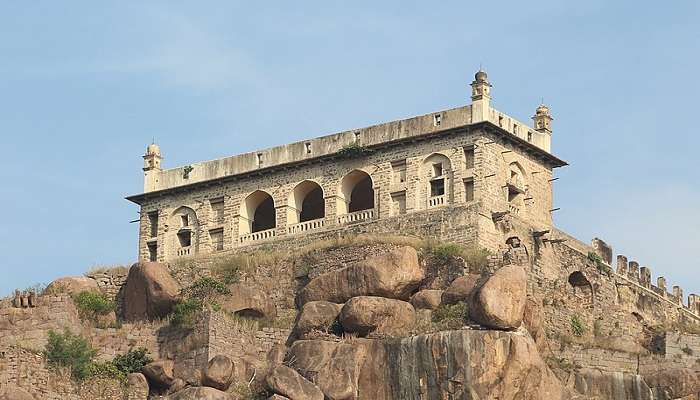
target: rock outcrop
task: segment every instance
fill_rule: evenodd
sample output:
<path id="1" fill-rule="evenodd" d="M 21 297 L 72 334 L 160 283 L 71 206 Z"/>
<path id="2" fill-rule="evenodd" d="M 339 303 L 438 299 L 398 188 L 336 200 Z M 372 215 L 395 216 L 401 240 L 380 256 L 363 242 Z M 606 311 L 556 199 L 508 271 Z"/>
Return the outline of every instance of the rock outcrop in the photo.
<path id="1" fill-rule="evenodd" d="M 259 290 L 239 283 L 229 285 L 230 294 L 220 300 L 221 305 L 223 309 L 232 314 L 250 318 L 275 318 L 277 314 L 275 305 L 266 294 Z"/>
<path id="2" fill-rule="evenodd" d="M 411 297 L 410 302 L 414 307 L 416 309 L 422 309 L 433 310 L 440 306 L 442 299 L 443 291 L 435 289 L 425 289 L 418 292 Z"/>
<path id="3" fill-rule="evenodd" d="M 282 365 L 273 369 L 267 378 L 267 383 L 270 389 L 276 393 L 286 397 L 290 400 L 324 400 L 324 395 L 318 387 L 303 377 L 293 369 Z"/>
<path id="4" fill-rule="evenodd" d="M 469 301 L 473 291 L 476 286 L 479 279 L 479 275 L 471 274 L 458 277 L 453 281 L 450 284 L 447 289 L 443 292 L 441 300 L 442 304 L 452 305 L 461 302 L 465 302 Z"/>
<path id="5" fill-rule="evenodd" d="M 168 396 L 163 399 L 168 400 L 238 400 L 238 398 L 230 394 L 210 387 L 189 387 Z"/>
<path id="6" fill-rule="evenodd" d="M 611 373 L 593 369 L 582 369 L 573 374 L 573 386 L 577 392 L 590 398 L 603 400 L 603 399 L 626 400 L 653 400 L 654 397 L 651 390 L 640 375 L 636 375 L 619 372 Z"/>
<path id="7" fill-rule="evenodd" d="M 127 400 L 147 400 L 149 393 L 149 386 L 146 378 L 143 374 L 139 373 L 130 373 L 127 378 Z"/>
<path id="8" fill-rule="evenodd" d="M 177 301 L 180 291 L 180 286 L 173 278 L 164 264 L 153 262 L 143 262 L 132 265 L 126 283 L 123 289 L 124 293 L 123 316 L 127 321 L 162 318 L 169 314 Z"/>
<path id="9" fill-rule="evenodd" d="M 659 369 L 653 372 L 644 374 L 643 378 L 646 384 L 656 392 L 657 398 L 661 400 L 686 398 L 688 396 L 700 394 L 700 377 L 697 372 L 687 369 L 669 367 L 667 368 L 663 365 L 659 365 Z"/>
<path id="10" fill-rule="evenodd" d="M 35 400 L 35 398 L 29 393 L 23 389 L 15 386 L 8 386 L 4 388 L 0 388 L 0 400 Z"/>
<path id="11" fill-rule="evenodd" d="M 297 319 L 293 330 L 294 334 L 297 338 L 304 338 L 306 334 L 315 331 L 327 332 L 331 330 L 339 315 L 343 305 L 324 301 L 310 301 L 304 305 Z"/>
<path id="12" fill-rule="evenodd" d="M 142 372 L 152 384 L 161 388 L 169 388 L 175 381 L 175 377 L 173 372 L 174 362 L 170 360 L 158 360 L 150 363 L 143 367 Z"/>
<path id="13" fill-rule="evenodd" d="M 45 293 L 49 294 L 62 293 L 67 293 L 71 295 L 75 295 L 85 291 L 99 292 L 100 290 L 96 280 L 91 278 L 80 276 L 72 276 L 70 277 L 65 277 L 59 278 L 50 283 L 45 289 Z"/>
<path id="14" fill-rule="evenodd" d="M 217 355 L 210 360 L 202 376 L 202 384 L 222 391 L 226 391 L 232 383 L 233 379 L 234 365 L 231 359 L 223 355 Z"/>
<path id="15" fill-rule="evenodd" d="M 337 303 L 344 303 L 352 297 L 363 296 L 377 296 L 396 299 L 409 300 L 410 296 L 424 277 L 424 272 L 419 263 L 417 253 L 414 248 L 404 246 L 383 254 L 378 255 L 344 268 L 323 274 L 311 280 L 300 292 L 297 297 L 297 305 L 300 307 L 310 301 L 317 301 L 322 300 Z"/>
<path id="16" fill-rule="evenodd" d="M 523 267 L 516 265 L 509 265 L 498 270 L 492 275 L 478 284 L 474 291 L 469 309 L 470 318 L 484 326 L 496 329 L 517 329 L 521 324 L 523 319 L 526 301 L 527 281 L 527 276 Z"/>
<path id="17" fill-rule="evenodd" d="M 361 336 L 366 336 L 370 333 L 389 336 L 405 336 L 415 324 L 416 316 L 414 307 L 409 303 L 404 301 L 371 296 L 359 296 L 351 299 L 343 306 L 339 318 L 343 331 L 347 333 L 355 333 Z"/>
<path id="18" fill-rule="evenodd" d="M 314 376 L 314 381 L 328 399 L 369 399 L 373 400 L 443 398 L 449 395 L 456 399 L 483 399 L 562 400 L 570 398 L 568 393 L 543 361 L 529 335 L 519 332 L 468 330 L 458 330 L 411 337 L 395 341 L 358 339 L 351 343 L 338 343 L 314 340 L 302 340 L 293 344 L 288 355 L 300 372 L 307 377 Z"/>

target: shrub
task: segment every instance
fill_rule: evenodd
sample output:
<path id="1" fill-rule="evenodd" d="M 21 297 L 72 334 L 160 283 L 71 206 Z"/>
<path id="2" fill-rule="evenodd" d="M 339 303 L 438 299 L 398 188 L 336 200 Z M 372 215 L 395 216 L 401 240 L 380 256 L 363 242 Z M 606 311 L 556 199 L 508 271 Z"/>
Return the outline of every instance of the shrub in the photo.
<path id="1" fill-rule="evenodd" d="M 456 244 L 452 243 L 447 243 L 443 244 L 440 244 L 434 247 L 430 251 L 432 255 L 438 262 L 443 263 L 447 263 L 450 259 L 461 256 L 463 251 L 462 247 Z"/>
<path id="2" fill-rule="evenodd" d="M 427 240 L 423 245 L 423 251 L 429 255 L 439 263 L 444 264 L 454 258 L 462 258 L 472 272 L 479 272 L 488 265 L 488 258 L 491 254 L 489 250 L 474 246 L 469 246 L 465 247 L 454 243 L 442 243 L 431 240 Z"/>
<path id="3" fill-rule="evenodd" d="M 439 329 L 458 329 L 462 327 L 468 317 L 468 305 L 464 302 L 459 302 L 453 305 L 441 305 L 432 312 L 432 322 L 438 325 Z"/>
<path id="4" fill-rule="evenodd" d="M 172 312 L 170 321 L 172 325 L 179 327 L 189 327 L 193 326 L 199 314 L 203 308 L 203 304 L 201 301 L 194 299 L 187 299 L 179 302 L 175 305 Z"/>
<path id="5" fill-rule="evenodd" d="M 186 288 L 182 290 L 182 295 L 186 297 L 186 298 L 198 300 L 201 302 L 205 302 L 219 295 L 223 295 L 230 294 L 230 289 L 222 282 L 210 277 L 202 277 Z"/>
<path id="6" fill-rule="evenodd" d="M 570 322 L 571 328 L 572 333 L 576 336 L 582 336 L 585 332 L 585 327 L 583 323 L 578 316 L 579 315 L 573 315 Z"/>
<path id="7" fill-rule="evenodd" d="M 74 296 L 73 300 L 80 314 L 81 318 L 96 321 L 99 316 L 106 315 L 115 310 L 117 305 L 103 294 L 92 291 L 84 291 Z"/>
<path id="8" fill-rule="evenodd" d="M 239 282 L 241 278 L 243 268 L 242 267 L 246 261 L 243 256 L 234 255 L 236 256 L 231 256 L 223 257 L 216 262 L 212 269 L 217 276 L 222 280 L 224 284 L 231 284 Z"/>
<path id="9" fill-rule="evenodd" d="M 48 333 L 48 341 L 46 345 L 44 353 L 50 366 L 55 367 L 66 367 L 70 369 L 72 378 L 80 381 L 90 376 L 92 360 L 96 353 L 87 340 L 81 336 L 72 334 L 67 330 L 60 334 L 50 329 Z"/>
<path id="10" fill-rule="evenodd" d="M 338 151 L 338 155 L 342 158 L 355 158 L 366 155 L 371 154 L 373 151 L 362 146 L 358 143 L 355 142 L 344 146 Z"/>
<path id="11" fill-rule="evenodd" d="M 112 362 L 90 362 L 86 368 L 86 373 L 84 379 L 91 378 L 98 378 L 117 379 L 123 381 L 127 378 L 127 374 L 117 368 L 117 366 Z"/>
<path id="12" fill-rule="evenodd" d="M 594 263 L 594 264 L 599 272 L 600 273 L 609 276 L 611 276 L 612 270 L 609 266 L 604 263 L 601 257 L 597 254 L 593 252 L 589 252 L 587 255 L 588 260 Z"/>
<path id="13" fill-rule="evenodd" d="M 130 349 L 126 354 L 119 354 L 113 359 L 112 363 L 118 371 L 120 371 L 125 376 L 131 373 L 140 372 L 143 367 L 153 361 L 148 355 L 148 350 L 144 348 L 139 348 L 135 349 Z"/>

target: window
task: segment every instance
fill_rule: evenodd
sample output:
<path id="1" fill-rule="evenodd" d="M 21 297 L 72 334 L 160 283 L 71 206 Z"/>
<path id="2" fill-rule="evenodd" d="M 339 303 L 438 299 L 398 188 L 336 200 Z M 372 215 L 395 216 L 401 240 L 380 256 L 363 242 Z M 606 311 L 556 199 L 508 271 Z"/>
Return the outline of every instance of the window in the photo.
<path id="1" fill-rule="evenodd" d="M 392 183 L 395 184 L 405 183 L 407 178 L 406 171 L 406 160 L 401 160 L 395 161 L 391 163 L 392 169 Z"/>
<path id="2" fill-rule="evenodd" d="M 436 163 L 438 164 L 433 164 L 433 177 L 438 177 L 443 175 L 443 168 L 442 163 Z"/>
<path id="3" fill-rule="evenodd" d="M 468 169 L 474 168 L 475 154 L 474 150 L 474 146 L 468 146 L 464 148 L 465 160 L 465 168 Z"/>
<path id="4" fill-rule="evenodd" d="M 153 262 L 157 261 L 157 244 L 155 243 L 148 243 L 149 261 Z"/>
<path id="5" fill-rule="evenodd" d="M 212 212 L 212 216 L 211 221 L 215 224 L 224 224 L 224 198 L 218 198 L 216 199 L 212 199 L 210 202 Z"/>
<path id="6" fill-rule="evenodd" d="M 434 126 L 440 126 L 441 124 L 442 119 L 442 115 L 440 114 L 435 114 L 433 117 Z"/>
<path id="7" fill-rule="evenodd" d="M 309 142 L 305 143 L 305 152 L 306 154 L 310 154 L 312 153 L 311 144 L 312 143 Z"/>
<path id="8" fill-rule="evenodd" d="M 465 196 L 465 200 L 466 202 L 470 202 L 474 200 L 474 183 L 473 179 L 465 179 L 464 182 Z"/>
<path id="9" fill-rule="evenodd" d="M 150 238 L 157 237 L 158 229 L 158 212 L 157 211 L 148 213 L 148 217 L 150 229 Z"/>
<path id="10" fill-rule="evenodd" d="M 528 142 L 532 142 L 533 136 L 532 132 L 528 132 L 527 137 Z"/>
<path id="11" fill-rule="evenodd" d="M 499 127 L 503 127 L 503 117 L 504 116 L 500 115 L 498 117 L 498 123 Z"/>
<path id="12" fill-rule="evenodd" d="M 392 215 L 401 215 L 406 214 L 406 196 L 405 192 L 398 192 L 400 193 L 395 193 L 391 195 L 392 199 Z"/>
<path id="13" fill-rule="evenodd" d="M 186 215 L 181 215 L 181 227 L 188 227 L 189 225 L 189 215 L 185 214 Z"/>
<path id="14" fill-rule="evenodd" d="M 436 179 L 431 181 L 430 183 L 430 187 L 431 197 L 443 196 L 445 193 L 445 179 L 443 178 L 441 179 Z"/>
<path id="15" fill-rule="evenodd" d="M 513 133 L 517 135 L 518 133 L 518 125 L 514 123 L 513 126 Z"/>
<path id="16" fill-rule="evenodd" d="M 360 131 L 355 131 L 354 134 L 354 142 L 359 142 L 360 138 Z"/>
<path id="17" fill-rule="evenodd" d="M 185 248 L 191 246 L 191 242 L 192 236 L 190 231 L 183 231 L 177 233 L 178 240 L 180 245 L 180 247 Z"/>
<path id="18" fill-rule="evenodd" d="M 257 156 L 257 163 L 259 167 L 263 165 L 263 153 L 258 153 Z"/>
<path id="19" fill-rule="evenodd" d="M 224 248 L 224 244 L 223 229 L 216 229 L 210 231 L 210 235 L 212 246 L 212 248 L 216 251 L 222 251 Z"/>

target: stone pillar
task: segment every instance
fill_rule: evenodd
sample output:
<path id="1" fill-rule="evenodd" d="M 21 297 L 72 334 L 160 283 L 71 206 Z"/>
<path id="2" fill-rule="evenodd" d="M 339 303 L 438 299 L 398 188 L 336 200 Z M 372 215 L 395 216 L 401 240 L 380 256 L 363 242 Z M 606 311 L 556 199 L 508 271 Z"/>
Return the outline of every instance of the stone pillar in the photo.
<path id="1" fill-rule="evenodd" d="M 651 285 L 651 272 L 650 268 L 646 267 L 641 267 L 640 272 L 640 284 L 648 289 Z"/>
<path id="2" fill-rule="evenodd" d="M 683 306 L 683 291 L 681 287 L 677 286 L 673 286 L 673 295 L 675 299 L 674 299 L 679 305 Z"/>
<path id="3" fill-rule="evenodd" d="M 661 289 L 662 295 L 663 297 L 667 297 L 667 282 L 665 278 L 663 277 L 658 277 L 657 280 L 657 286 Z"/>
<path id="4" fill-rule="evenodd" d="M 628 274 L 628 258 L 623 255 L 618 255 L 617 258 L 617 274 L 625 276 L 629 275 Z"/>
<path id="5" fill-rule="evenodd" d="M 688 297 L 688 307 L 692 312 L 697 314 L 698 310 L 698 303 L 700 299 L 696 294 L 690 294 Z"/>
<path id="6" fill-rule="evenodd" d="M 634 281 L 637 282 L 639 281 L 639 263 L 635 261 L 630 261 L 629 263 L 629 267 L 628 274 L 629 278 Z"/>
<path id="7" fill-rule="evenodd" d="M 611 247 L 607 243 L 602 240 L 598 238 L 594 238 L 592 241 L 592 246 L 596 254 L 604 261 L 610 266 L 612 262 L 612 257 L 613 251 Z"/>

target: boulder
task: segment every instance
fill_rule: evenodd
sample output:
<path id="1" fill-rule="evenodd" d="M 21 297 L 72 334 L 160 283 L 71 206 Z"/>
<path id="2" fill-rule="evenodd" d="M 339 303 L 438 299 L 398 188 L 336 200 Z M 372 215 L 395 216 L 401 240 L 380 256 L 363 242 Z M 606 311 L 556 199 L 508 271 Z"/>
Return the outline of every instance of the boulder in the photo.
<path id="1" fill-rule="evenodd" d="M 410 302 L 414 307 L 416 309 L 424 309 L 433 310 L 437 308 L 441 303 L 443 292 L 442 290 L 429 289 L 425 289 L 418 292 L 411 297 Z"/>
<path id="2" fill-rule="evenodd" d="M 315 330 L 325 332 L 329 332 L 332 328 L 339 315 L 343 305 L 324 301 L 310 301 L 304 305 L 296 321 L 293 331 L 295 336 L 302 339 L 308 333 Z"/>
<path id="3" fill-rule="evenodd" d="M 149 387 L 148 382 L 146 378 L 143 374 L 139 373 L 130 373 L 127 378 L 127 400 L 147 400 L 149 393 Z"/>
<path id="4" fill-rule="evenodd" d="M 496 329 L 517 329 L 521 324 L 523 319 L 526 300 L 527 276 L 524 268 L 518 265 L 510 265 L 501 268 L 488 278 L 482 282 L 474 289 L 472 301 L 469 308 L 470 317 L 479 324 Z"/>
<path id="5" fill-rule="evenodd" d="M 0 389 L 0 400 L 35 400 L 35 398 L 25 390 L 17 386 L 8 386 Z"/>
<path id="6" fill-rule="evenodd" d="M 229 285 L 230 294 L 223 298 L 219 301 L 223 309 L 229 313 L 245 317 L 256 318 L 275 318 L 277 314 L 275 305 L 265 293 L 260 290 L 238 283 Z"/>
<path id="7" fill-rule="evenodd" d="M 658 396 L 665 396 L 659 398 L 666 399 L 676 399 L 683 398 L 700 393 L 700 378 L 696 372 L 691 369 L 676 368 L 670 367 L 665 368 L 663 365 L 658 365 L 659 369 L 653 372 L 647 373 L 643 375 L 644 380 L 648 386 L 658 393 Z"/>
<path id="8" fill-rule="evenodd" d="M 546 333 L 544 329 L 544 319 L 540 303 L 533 298 L 528 296 L 526 301 L 523 318 L 523 324 L 532 337 L 541 353 L 545 352 L 547 349 L 547 344 Z"/>
<path id="9" fill-rule="evenodd" d="M 415 325 L 416 319 L 415 309 L 410 303 L 399 300 L 370 296 L 359 296 L 351 299 L 342 307 L 339 319 L 345 333 L 356 333 L 361 336 L 366 336 L 371 333 L 390 336 L 406 336 Z"/>
<path id="10" fill-rule="evenodd" d="M 271 371 L 267 378 L 267 383 L 270 389 L 274 392 L 282 395 L 291 400 L 324 400 L 324 394 L 318 387 L 303 377 L 293 369 L 283 365 L 279 365 Z"/>
<path id="11" fill-rule="evenodd" d="M 51 294 L 66 293 L 72 295 L 76 295 L 84 291 L 100 292 L 100 290 L 97 281 L 91 278 L 82 276 L 73 276 L 69 277 L 63 277 L 55 280 L 48 285 L 45 290 L 45 294 Z"/>
<path id="12" fill-rule="evenodd" d="M 652 392 L 640 375 L 618 372 L 606 372 L 596 369 L 581 369 L 572 374 L 573 386 L 578 393 L 582 394 L 594 399 L 621 399 L 650 400 L 654 399 Z"/>
<path id="13" fill-rule="evenodd" d="M 143 367 L 142 372 L 152 384 L 161 388 L 169 388 L 175 381 L 175 377 L 173 371 L 174 363 L 170 360 L 161 360 L 152 362 Z"/>
<path id="14" fill-rule="evenodd" d="M 479 280 L 480 276 L 475 274 L 466 274 L 468 275 L 461 276 L 452 281 L 447 289 L 443 292 L 441 300 L 442 304 L 451 305 L 460 302 L 468 302 L 476 285 Z"/>
<path id="15" fill-rule="evenodd" d="M 131 321 L 138 320 L 163 318 L 171 312 L 178 299 L 180 291 L 180 286 L 172 277 L 164 264 L 153 262 L 142 262 L 133 265 L 129 271 L 128 277 L 123 289 L 124 302 L 123 307 L 124 319 Z"/>
<path id="16" fill-rule="evenodd" d="M 184 389 L 187 385 L 187 384 L 184 379 L 179 378 L 175 378 L 172 384 L 167 390 L 166 394 L 172 394 L 180 391 Z"/>
<path id="17" fill-rule="evenodd" d="M 226 391 L 233 381 L 233 375 L 234 365 L 229 357 L 222 355 L 217 355 L 210 360 L 204 371 L 202 378 L 202 384 L 219 390 Z"/>
<path id="18" fill-rule="evenodd" d="M 189 387 L 175 393 L 164 397 L 165 400 L 237 400 L 237 398 L 230 394 L 210 387 Z"/>
<path id="19" fill-rule="evenodd" d="M 420 283 L 424 277 L 424 272 L 419 263 L 416 250 L 412 247 L 404 246 L 388 252 L 371 257 L 347 267 L 323 274 L 311 280 L 299 293 L 296 300 L 299 308 L 308 302 L 323 300 L 335 303 L 344 303 L 352 297 L 361 296 L 377 296 L 396 299 L 407 300 Z"/>
<path id="20" fill-rule="evenodd" d="M 455 330 L 394 340 L 357 339 L 352 342 L 333 342 L 318 340 L 299 340 L 292 345 L 289 356 L 302 376 L 311 378 L 329 400 L 356 399 L 389 400 L 400 399 L 508 399 L 531 400 L 570 400 L 574 397 L 566 390 L 541 358 L 530 336 L 522 332 L 477 330 Z"/>
<path id="21" fill-rule="evenodd" d="M 266 400 L 290 400 L 289 398 L 276 394 L 271 395 L 273 396 L 268 397 L 268 399 Z"/>

